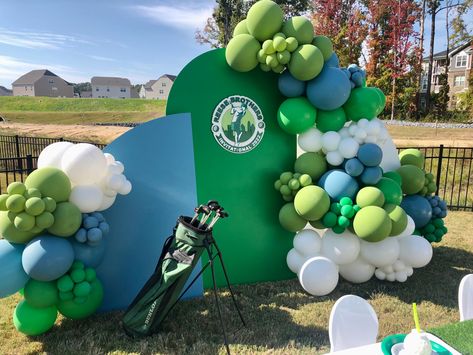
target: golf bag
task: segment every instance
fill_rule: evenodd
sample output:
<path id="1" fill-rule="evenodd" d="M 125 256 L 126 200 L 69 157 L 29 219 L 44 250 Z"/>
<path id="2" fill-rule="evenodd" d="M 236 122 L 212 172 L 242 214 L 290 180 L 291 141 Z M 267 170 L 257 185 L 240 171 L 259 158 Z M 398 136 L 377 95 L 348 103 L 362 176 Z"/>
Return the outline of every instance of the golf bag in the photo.
<path id="1" fill-rule="evenodd" d="M 245 326 L 244 320 L 234 297 L 223 262 L 221 253 L 212 235 L 212 230 L 207 224 L 201 225 L 195 226 L 194 219 L 182 216 L 178 220 L 172 235 L 166 240 L 154 273 L 149 279 L 130 305 L 124 315 L 122 323 L 125 332 L 132 337 L 137 337 L 150 335 L 158 331 L 163 321 L 172 309 L 185 293 L 202 274 L 208 266 L 211 266 L 212 274 L 214 295 L 223 332 L 226 349 L 229 354 L 229 350 L 225 327 L 222 317 L 217 292 L 214 267 L 214 260 L 218 257 L 220 261 L 233 301 L 242 322 Z M 204 250 L 208 252 L 209 260 L 207 264 L 203 266 L 201 270 L 184 291 L 182 291 Z M 217 253 L 213 252 L 214 247 Z"/>

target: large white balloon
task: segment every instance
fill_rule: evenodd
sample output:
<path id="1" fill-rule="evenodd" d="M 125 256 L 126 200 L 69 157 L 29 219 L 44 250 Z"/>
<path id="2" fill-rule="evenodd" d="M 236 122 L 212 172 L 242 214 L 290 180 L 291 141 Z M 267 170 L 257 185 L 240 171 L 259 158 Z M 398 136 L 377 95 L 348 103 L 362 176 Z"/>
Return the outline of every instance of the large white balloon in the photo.
<path id="1" fill-rule="evenodd" d="M 297 274 L 302 266 L 303 264 L 307 259 L 306 257 L 297 252 L 297 250 L 293 248 L 288 253 L 286 259 L 287 264 L 289 268 L 292 272 Z"/>
<path id="2" fill-rule="evenodd" d="M 327 229 L 322 238 L 322 243 L 321 254 L 331 260 L 338 265 L 342 265 L 351 263 L 357 259 L 360 251 L 360 239 L 356 236 L 348 231 L 343 232 L 342 234 L 336 234 L 331 229 Z"/>
<path id="3" fill-rule="evenodd" d="M 331 131 L 324 133 L 322 137 L 322 145 L 328 152 L 337 150 L 339 144 L 341 140 L 341 137 L 337 132 Z"/>
<path id="4" fill-rule="evenodd" d="M 322 133 L 318 129 L 314 128 L 310 128 L 310 129 L 303 133 L 298 136 L 298 144 L 301 149 L 306 152 L 319 152 L 322 148 Z"/>
<path id="5" fill-rule="evenodd" d="M 426 266 L 430 261 L 432 257 L 433 251 L 430 243 L 424 238 L 416 235 L 409 236 L 399 239 L 400 247 L 400 255 L 399 257 L 405 264 L 414 268 L 418 268 Z"/>
<path id="6" fill-rule="evenodd" d="M 369 263 L 377 267 L 381 267 L 393 264 L 398 258 L 400 253 L 400 248 L 398 240 L 393 238 L 388 237 L 381 241 L 372 243 L 371 242 L 361 241 L 360 252 L 362 257 Z"/>
<path id="7" fill-rule="evenodd" d="M 61 161 L 65 151 L 71 147 L 74 143 L 66 142 L 58 142 L 49 145 L 42 150 L 38 158 L 37 166 L 38 168 L 49 167 L 55 167 L 61 169 Z"/>
<path id="8" fill-rule="evenodd" d="M 104 177 L 107 172 L 107 160 L 101 150 L 97 147 L 91 144 L 83 143 L 72 145 L 68 150 L 66 150 L 62 158 L 62 169 L 70 179 L 74 185 L 89 185 L 99 182 Z"/>
<path id="9" fill-rule="evenodd" d="M 326 155 L 326 159 L 329 164 L 333 166 L 338 166 L 342 164 L 344 160 L 343 156 L 341 155 L 339 151 L 329 151 Z"/>
<path id="10" fill-rule="evenodd" d="M 102 189 L 95 185 L 77 185 L 72 188 L 70 196 L 69 201 L 77 206 L 82 213 L 88 213 L 96 211 L 100 209 L 104 196 Z"/>
<path id="11" fill-rule="evenodd" d="M 294 249 L 302 255 L 309 256 L 314 256 L 319 253 L 320 253 L 322 241 L 319 234 L 313 230 L 309 229 L 300 230 L 296 235 L 293 240 Z"/>
<path id="12" fill-rule="evenodd" d="M 303 288 L 309 293 L 316 296 L 323 296 L 328 294 L 334 290 L 338 283 L 339 275 L 337 266 L 329 259 L 325 257 L 314 257 L 307 260 L 302 266 L 298 274 L 299 280 Z"/>
<path id="13" fill-rule="evenodd" d="M 381 147 L 383 155 L 382 156 L 382 160 L 380 166 L 385 172 L 397 170 L 400 166 L 400 162 L 397 149 L 394 143 L 391 138 L 387 137 L 385 142 Z"/>
<path id="14" fill-rule="evenodd" d="M 359 147 L 359 146 L 358 142 L 354 139 L 350 137 L 346 138 L 343 138 L 340 143 L 338 149 L 338 150 L 343 157 L 344 158 L 349 159 L 355 157 L 358 151 Z"/>
<path id="15" fill-rule="evenodd" d="M 372 277 L 375 272 L 375 267 L 364 260 L 360 257 L 353 262 L 349 264 L 341 265 L 339 267 L 339 271 L 341 276 L 346 280 L 355 283 L 362 283 L 368 281 Z"/>
<path id="16" fill-rule="evenodd" d="M 111 197 L 106 195 L 103 195 L 103 198 L 100 207 L 96 210 L 98 211 L 102 211 L 107 209 L 112 206 L 116 199 L 116 196 Z"/>

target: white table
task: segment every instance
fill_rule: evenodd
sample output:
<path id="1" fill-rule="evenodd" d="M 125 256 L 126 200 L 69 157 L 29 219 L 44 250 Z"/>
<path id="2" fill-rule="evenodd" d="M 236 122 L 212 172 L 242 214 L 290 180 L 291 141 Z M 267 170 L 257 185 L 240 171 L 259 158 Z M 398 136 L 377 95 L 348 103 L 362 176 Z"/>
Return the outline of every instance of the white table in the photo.
<path id="1" fill-rule="evenodd" d="M 353 348 L 326 354 L 333 355 L 383 355 L 381 348 L 381 342 L 373 344 Z M 427 333 L 428 339 L 434 341 L 448 350 L 454 355 L 462 355 L 460 353 L 444 342 L 433 334 Z"/>

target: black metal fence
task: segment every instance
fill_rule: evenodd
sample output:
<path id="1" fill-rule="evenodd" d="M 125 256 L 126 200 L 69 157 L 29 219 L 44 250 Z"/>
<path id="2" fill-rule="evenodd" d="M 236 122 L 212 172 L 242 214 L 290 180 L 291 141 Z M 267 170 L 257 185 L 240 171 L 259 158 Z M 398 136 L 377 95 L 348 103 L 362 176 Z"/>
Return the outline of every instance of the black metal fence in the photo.
<path id="1" fill-rule="evenodd" d="M 453 210 L 473 211 L 473 177 L 472 173 L 473 157 L 473 148 L 467 147 L 445 147 L 441 145 L 436 147 L 415 147 L 425 154 L 425 170 L 432 173 L 436 178 L 438 195 L 447 202 L 448 207 Z M 48 145 L 56 142 L 63 141 L 63 139 L 11 136 L 0 136 L 0 193 L 5 192 L 8 184 L 14 181 L 23 181 L 29 173 L 37 167 L 37 158 L 40 152 Z M 106 145 L 100 144 L 95 144 L 101 149 Z M 399 147 L 398 150 L 405 149 L 409 147 Z"/>

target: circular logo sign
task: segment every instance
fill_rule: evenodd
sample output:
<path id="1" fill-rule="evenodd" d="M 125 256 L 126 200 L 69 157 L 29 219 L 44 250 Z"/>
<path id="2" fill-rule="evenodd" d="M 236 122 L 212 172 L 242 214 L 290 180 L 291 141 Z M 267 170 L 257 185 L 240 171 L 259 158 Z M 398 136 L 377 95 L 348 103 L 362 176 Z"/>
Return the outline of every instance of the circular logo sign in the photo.
<path id="1" fill-rule="evenodd" d="M 211 129 L 215 139 L 221 147 L 233 153 L 240 154 L 249 152 L 257 146 L 261 141 L 264 134 L 265 127 L 264 118 L 261 110 L 255 102 L 249 98 L 244 96 L 234 95 L 224 99 L 218 104 L 213 113 Z"/>

